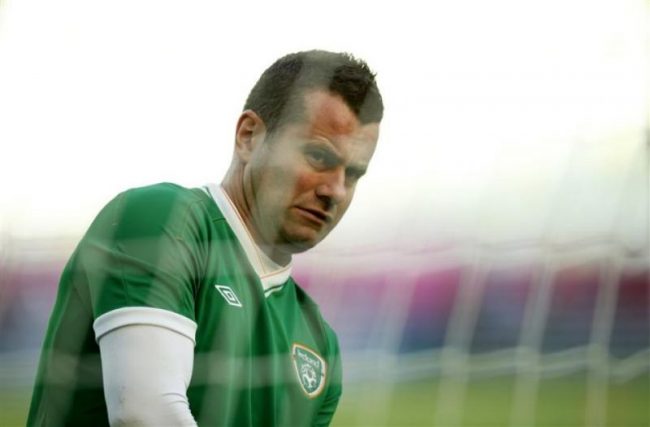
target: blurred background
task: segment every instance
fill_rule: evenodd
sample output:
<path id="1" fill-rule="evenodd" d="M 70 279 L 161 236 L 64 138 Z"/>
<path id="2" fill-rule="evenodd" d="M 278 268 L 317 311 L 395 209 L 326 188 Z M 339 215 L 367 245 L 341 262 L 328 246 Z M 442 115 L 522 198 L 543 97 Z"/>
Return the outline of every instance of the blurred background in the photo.
<path id="1" fill-rule="evenodd" d="M 386 107 L 378 151 L 346 217 L 321 246 L 295 258 L 295 276 L 319 304 L 341 340 L 345 378 L 344 394 L 334 426 L 650 426 L 650 4 L 647 0 L 545 1 L 370 2 L 334 0 L 320 4 L 292 1 L 234 3 L 159 1 L 3 0 L 0 7 L 0 426 L 24 425 L 39 350 L 63 266 L 98 210 L 123 189 L 167 180 L 191 187 L 220 181 L 231 158 L 235 122 L 250 89 L 262 71 L 284 53 L 313 48 L 353 52 L 375 69 Z"/>

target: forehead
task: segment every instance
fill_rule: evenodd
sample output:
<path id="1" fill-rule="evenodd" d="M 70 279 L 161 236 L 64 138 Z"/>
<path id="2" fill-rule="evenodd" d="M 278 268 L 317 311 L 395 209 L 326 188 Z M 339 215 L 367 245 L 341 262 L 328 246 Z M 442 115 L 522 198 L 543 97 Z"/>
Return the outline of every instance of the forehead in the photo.
<path id="1" fill-rule="evenodd" d="M 308 133 L 314 136 L 321 136 L 334 139 L 349 137 L 360 139 L 376 141 L 378 136 L 378 123 L 362 124 L 355 114 L 340 96 L 323 90 L 314 90 L 306 93 L 304 97 L 305 119 L 304 124 Z"/>

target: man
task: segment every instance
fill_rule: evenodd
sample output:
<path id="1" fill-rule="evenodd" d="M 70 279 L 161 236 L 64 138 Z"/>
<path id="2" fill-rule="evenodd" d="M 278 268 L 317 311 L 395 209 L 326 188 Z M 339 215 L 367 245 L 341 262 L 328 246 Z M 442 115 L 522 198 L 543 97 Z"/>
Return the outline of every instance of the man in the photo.
<path id="1" fill-rule="evenodd" d="M 384 107 L 374 77 L 365 63 L 346 54 L 312 51 L 286 55 L 264 72 L 252 90 L 236 126 L 234 158 L 222 184 L 193 190 L 167 183 L 133 189 L 120 194 L 101 211 L 81 241 L 64 270 L 45 341 L 27 425 L 177 425 L 296 426 L 329 424 L 341 394 L 341 368 L 336 335 L 322 318 L 315 303 L 290 278 L 292 254 L 304 251 L 319 243 L 339 221 L 351 202 L 357 180 L 365 173 L 375 148 Z"/>

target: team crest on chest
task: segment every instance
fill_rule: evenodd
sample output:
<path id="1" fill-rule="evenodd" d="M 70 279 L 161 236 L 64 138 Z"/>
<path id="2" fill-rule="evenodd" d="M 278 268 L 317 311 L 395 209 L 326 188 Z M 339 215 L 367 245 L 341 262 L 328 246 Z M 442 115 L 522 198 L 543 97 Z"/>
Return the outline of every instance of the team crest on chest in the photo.
<path id="1" fill-rule="evenodd" d="M 327 369 L 325 360 L 314 351 L 303 345 L 294 343 L 292 349 L 292 361 L 301 387 L 308 397 L 313 398 L 320 394 L 324 386 L 326 379 L 326 373 Z"/>

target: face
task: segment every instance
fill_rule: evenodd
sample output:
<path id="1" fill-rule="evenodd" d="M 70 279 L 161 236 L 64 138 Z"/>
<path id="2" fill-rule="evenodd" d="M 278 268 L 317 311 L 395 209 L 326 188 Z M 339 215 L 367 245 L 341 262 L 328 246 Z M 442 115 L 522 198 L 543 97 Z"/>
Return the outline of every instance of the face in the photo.
<path id="1" fill-rule="evenodd" d="M 354 114 L 340 97 L 324 91 L 312 91 L 305 95 L 305 117 L 301 122 L 285 124 L 262 142 L 254 145 L 244 171 L 244 193 L 250 210 L 252 226 L 263 243 L 283 252 L 296 253 L 311 248 L 323 239 L 337 224 L 347 209 L 353 197 L 358 180 L 364 175 L 375 149 L 378 137 L 379 123 L 361 124 Z"/>

